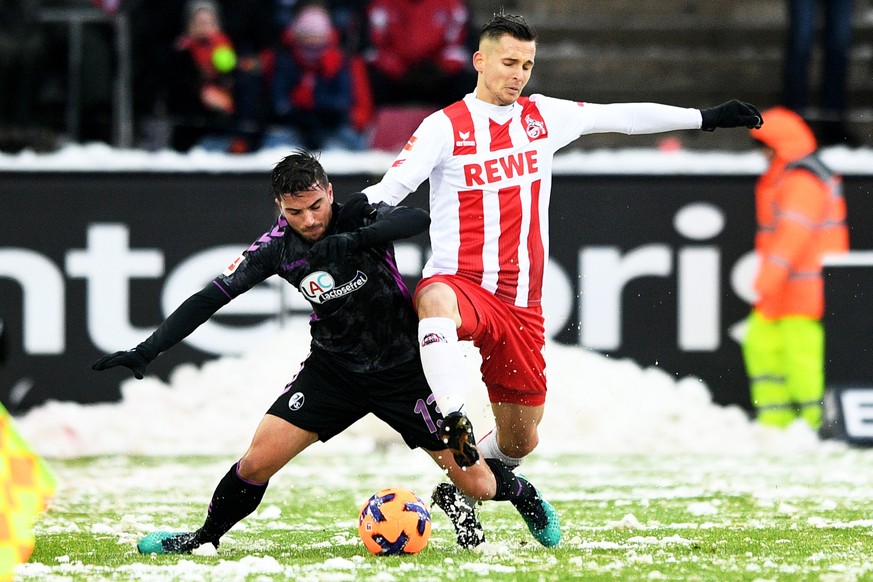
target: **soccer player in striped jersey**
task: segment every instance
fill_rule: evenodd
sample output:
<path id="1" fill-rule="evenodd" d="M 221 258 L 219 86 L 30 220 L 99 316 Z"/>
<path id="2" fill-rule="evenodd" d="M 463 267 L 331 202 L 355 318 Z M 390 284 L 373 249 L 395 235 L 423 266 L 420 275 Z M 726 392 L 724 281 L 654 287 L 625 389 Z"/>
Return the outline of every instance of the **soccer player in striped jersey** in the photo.
<path id="1" fill-rule="evenodd" d="M 585 134 L 609 132 L 644 134 L 687 129 L 713 130 L 717 127 L 759 127 L 762 120 L 756 107 L 736 100 L 703 110 L 650 103 L 598 104 L 522 94 L 536 60 L 536 34 L 521 16 L 498 14 L 483 26 L 473 64 L 478 76 L 474 92 L 424 119 L 380 182 L 364 190 L 370 201 L 397 204 L 425 180 L 430 182 L 431 243 L 433 252 L 415 294 L 423 368 L 445 418 L 440 433 L 461 466 L 475 465 L 480 455 L 516 467 L 538 444 L 537 426 L 542 419 L 546 393 L 544 349 L 545 335 L 541 304 L 543 272 L 549 252 L 548 219 L 552 163 L 555 152 Z M 472 340 L 482 355 L 481 373 L 492 404 L 496 427 L 476 444 L 470 422 L 463 410 L 467 392 L 459 340 Z"/>

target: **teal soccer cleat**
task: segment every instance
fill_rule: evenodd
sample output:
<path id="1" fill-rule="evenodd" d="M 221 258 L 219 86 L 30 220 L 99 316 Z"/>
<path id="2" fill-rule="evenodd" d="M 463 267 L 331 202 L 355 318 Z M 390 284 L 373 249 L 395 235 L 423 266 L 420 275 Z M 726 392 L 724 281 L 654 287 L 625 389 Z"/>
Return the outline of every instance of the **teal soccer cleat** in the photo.
<path id="1" fill-rule="evenodd" d="M 540 499 L 541 507 L 542 511 L 545 515 L 545 523 L 543 526 L 540 521 L 522 514 L 522 516 L 535 539 L 545 547 L 553 547 L 558 545 L 561 540 L 561 532 L 559 518 L 556 511 L 550 503 L 544 499 Z"/>
<path id="2" fill-rule="evenodd" d="M 189 553 L 204 543 L 199 538 L 198 532 L 176 532 L 158 531 L 147 535 L 138 541 L 137 548 L 140 554 L 180 554 Z"/>
<path id="3" fill-rule="evenodd" d="M 561 534 L 560 521 L 557 513 L 553 506 L 536 490 L 536 496 L 533 500 L 523 503 L 516 504 L 516 508 L 524 520 L 530 532 L 539 543 L 546 547 L 555 547 L 561 542 Z"/>

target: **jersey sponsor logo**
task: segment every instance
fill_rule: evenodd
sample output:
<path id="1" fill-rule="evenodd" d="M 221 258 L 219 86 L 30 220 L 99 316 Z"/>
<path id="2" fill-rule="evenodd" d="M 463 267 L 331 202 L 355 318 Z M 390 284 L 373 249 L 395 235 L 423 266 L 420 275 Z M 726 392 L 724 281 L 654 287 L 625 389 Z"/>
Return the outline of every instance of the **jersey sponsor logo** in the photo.
<path id="1" fill-rule="evenodd" d="M 465 182 L 468 187 L 494 183 L 504 180 L 524 175 L 537 173 L 539 170 L 537 154 L 537 150 L 529 150 L 478 163 L 464 164 L 463 169 Z"/>
<path id="2" fill-rule="evenodd" d="M 407 151 L 411 151 L 413 149 L 414 145 L 417 140 L 417 137 L 413 135 L 408 140 L 403 148 L 403 150 Z"/>
<path id="3" fill-rule="evenodd" d="M 320 296 L 335 287 L 335 282 L 333 278 L 329 273 L 322 271 L 317 271 L 304 278 L 299 285 L 299 289 L 306 299 L 312 302 L 321 303 Z"/>
<path id="4" fill-rule="evenodd" d="M 333 299 L 342 297 L 356 291 L 364 286 L 368 280 L 367 276 L 363 272 L 358 271 L 353 279 L 349 282 L 337 285 L 334 279 L 329 273 L 322 271 L 317 271 L 309 275 L 302 280 L 300 284 L 299 289 L 306 299 L 313 303 L 322 304 Z"/>
<path id="5" fill-rule="evenodd" d="M 243 254 L 241 254 L 233 260 L 227 267 L 223 272 L 223 276 L 227 277 L 233 274 L 237 270 L 238 266 L 242 263 L 245 258 Z"/>
<path id="6" fill-rule="evenodd" d="M 432 332 L 425 335 L 422 340 L 421 347 L 441 342 L 448 343 L 448 342 L 444 335 Z"/>
<path id="7" fill-rule="evenodd" d="M 472 132 L 468 131 L 458 131 L 458 138 L 455 143 L 455 147 L 476 147 L 476 143 L 475 139 L 471 139 Z"/>
<path id="8" fill-rule="evenodd" d="M 404 159 L 398 159 L 393 162 L 392 167 L 397 167 L 403 164 L 406 160 Z"/>
<path id="9" fill-rule="evenodd" d="M 302 392 L 297 392 L 290 396 L 288 403 L 289 409 L 293 411 L 299 410 L 304 405 L 305 401 L 305 397 Z"/>

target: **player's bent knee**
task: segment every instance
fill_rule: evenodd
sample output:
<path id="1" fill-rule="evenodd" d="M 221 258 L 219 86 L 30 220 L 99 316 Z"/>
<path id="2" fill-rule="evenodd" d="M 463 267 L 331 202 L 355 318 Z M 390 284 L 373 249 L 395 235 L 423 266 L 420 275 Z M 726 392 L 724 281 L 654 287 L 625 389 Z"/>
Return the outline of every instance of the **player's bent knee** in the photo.
<path id="1" fill-rule="evenodd" d="M 499 447 L 501 452 L 510 457 L 517 458 L 522 458 L 533 452 L 538 445 L 539 440 L 537 432 L 533 431 L 522 438 L 513 438 L 507 443 L 500 442 Z"/>
<path id="2" fill-rule="evenodd" d="M 457 312 L 457 299 L 452 288 L 442 283 L 432 283 L 421 290 L 416 297 L 416 310 L 420 318 L 433 317 L 453 317 Z"/>
<path id="3" fill-rule="evenodd" d="M 531 439 L 524 443 L 524 445 L 519 447 L 517 457 L 524 457 L 528 455 L 533 452 L 538 445 L 538 438 L 539 437 L 535 436 Z"/>
<path id="4" fill-rule="evenodd" d="M 245 480 L 255 483 L 265 483 L 284 465 L 272 462 L 266 457 L 250 449 L 239 461 L 237 470 L 240 477 Z"/>

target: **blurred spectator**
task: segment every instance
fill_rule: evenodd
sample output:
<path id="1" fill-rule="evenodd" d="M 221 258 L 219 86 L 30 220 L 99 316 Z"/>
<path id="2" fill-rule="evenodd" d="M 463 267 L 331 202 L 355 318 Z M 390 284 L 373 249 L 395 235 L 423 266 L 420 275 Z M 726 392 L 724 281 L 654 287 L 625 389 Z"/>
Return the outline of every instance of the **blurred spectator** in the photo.
<path id="1" fill-rule="evenodd" d="M 187 19 L 186 31 L 175 43 L 175 56 L 168 91 L 168 109 L 172 119 L 173 129 L 172 142 L 173 148 L 183 152 L 196 145 L 213 151 L 234 151 L 245 150 L 244 142 L 236 140 L 236 106 L 233 93 L 233 72 L 237 65 L 237 56 L 231 41 L 221 28 L 217 4 L 210 0 L 194 0 L 187 5 L 186 15 Z"/>
<path id="2" fill-rule="evenodd" d="M 466 44 L 469 13 L 464 0 L 371 0 L 368 6 L 368 22 L 369 44 L 366 54 L 376 105 L 395 104 L 429 104 L 443 106 L 462 98 L 476 82 Z"/>
<path id="3" fill-rule="evenodd" d="M 821 322 L 824 310 L 824 287 L 822 275 L 822 258 L 825 254 L 846 252 L 849 245 L 845 203 L 839 178 L 816 155 L 817 144 L 811 129 L 797 113 L 783 107 L 763 111 L 763 126 L 750 132 L 763 148 L 770 162 L 768 170 L 759 179 L 755 189 L 758 231 L 754 242 L 760 265 L 754 284 L 757 297 L 742 346 L 746 369 L 750 382 L 751 400 L 760 423 L 785 428 L 800 417 L 816 430 L 821 426 L 824 388 L 824 334 Z"/>
<path id="4" fill-rule="evenodd" d="M 331 21 L 329 12 L 322 4 L 311 3 L 303 6 L 282 35 L 282 41 L 275 51 L 270 84 L 270 92 L 274 125 L 268 130 L 263 147 L 304 147 L 311 150 L 330 149 L 360 150 L 366 147 L 365 132 L 372 116 L 372 100 L 364 66 L 344 54 L 339 44 L 339 36 Z"/>
<path id="5" fill-rule="evenodd" d="M 220 6 L 223 17 L 224 30 L 232 42 L 237 54 L 237 66 L 234 72 L 234 97 L 236 105 L 238 134 L 246 139 L 247 149 L 257 149 L 260 144 L 264 125 L 268 117 L 269 108 L 263 64 L 264 54 L 272 48 L 282 31 L 273 25 L 271 18 L 274 0 L 220 0 Z"/>
<path id="6" fill-rule="evenodd" d="M 0 4 L 0 151 L 15 151 L 34 144 L 33 127 L 42 124 L 36 115 L 41 66 L 46 51 L 44 35 L 38 21 L 38 0 L 3 0 Z"/>
<path id="7" fill-rule="evenodd" d="M 361 51 L 366 41 L 366 1 L 358 0 L 325 0 L 318 3 L 325 7 L 330 14 L 332 22 L 339 35 L 340 44 L 347 54 L 355 54 Z M 274 0 L 273 20 L 279 28 L 284 28 L 304 6 L 313 2 L 307 0 Z"/>
<path id="8" fill-rule="evenodd" d="M 859 141 L 847 127 L 846 112 L 847 81 L 849 64 L 849 51 L 852 39 L 854 0 L 788 0 L 789 30 L 785 55 L 783 89 L 783 104 L 808 119 L 813 119 L 812 124 L 822 146 L 840 144 L 855 147 L 860 145 Z M 815 43 L 820 13 L 823 13 L 822 48 L 823 55 L 820 88 L 819 114 L 814 115 L 811 109 L 810 84 L 810 68 L 811 56 Z"/>
<path id="9" fill-rule="evenodd" d="M 170 90 L 176 75 L 173 68 L 180 59 L 175 45 L 179 35 L 179 23 L 187 23 L 186 5 L 176 0 L 126 0 L 122 5 L 130 15 L 133 52 L 135 109 L 140 123 L 141 136 L 140 146 L 152 150 L 167 147 L 170 142 L 168 123 L 168 96 L 172 93 L 176 99 L 179 90 Z M 237 65 L 232 73 L 233 79 L 232 86 L 236 112 L 235 126 L 237 143 L 242 149 L 257 149 L 268 109 L 261 63 L 262 52 L 271 49 L 280 31 L 273 25 L 271 16 L 275 0 L 215 0 L 221 17 L 222 30 L 229 39 L 237 55 Z"/>

